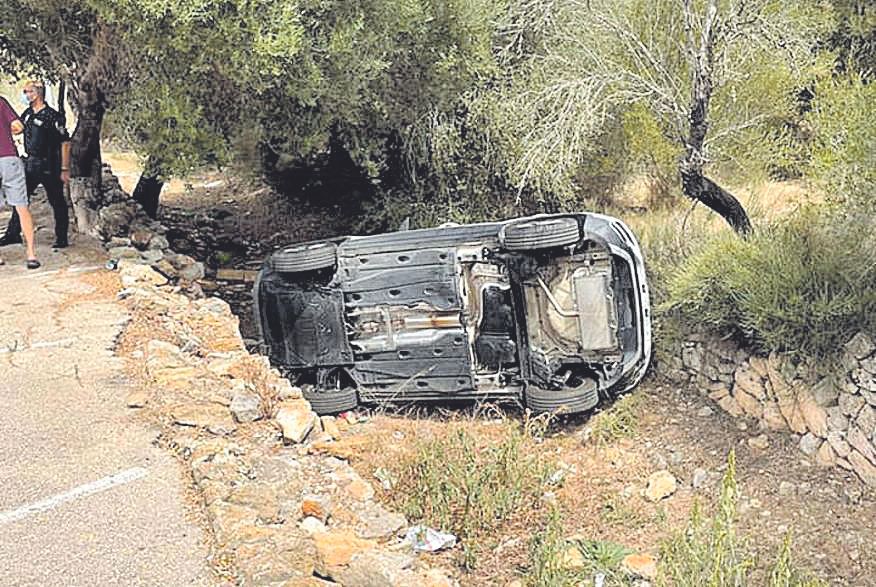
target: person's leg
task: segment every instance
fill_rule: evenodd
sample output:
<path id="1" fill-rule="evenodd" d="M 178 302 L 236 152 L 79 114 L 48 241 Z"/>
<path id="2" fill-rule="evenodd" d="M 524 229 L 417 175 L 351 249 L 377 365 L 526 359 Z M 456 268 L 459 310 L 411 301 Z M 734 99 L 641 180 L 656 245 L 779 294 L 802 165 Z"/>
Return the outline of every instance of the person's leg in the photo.
<path id="1" fill-rule="evenodd" d="M 5 246 L 7 245 L 21 243 L 21 226 L 16 208 L 13 207 L 13 211 L 5 232 L 0 238 L 0 246 Z"/>
<path id="2" fill-rule="evenodd" d="M 40 263 L 36 260 L 36 255 L 34 239 L 34 228 L 32 218 L 28 206 L 28 194 L 23 162 L 16 157 L 4 157 L 3 190 L 7 202 L 16 208 L 18 212 L 27 249 L 28 268 L 38 268 Z"/>
<path id="3" fill-rule="evenodd" d="M 35 240 L 35 232 L 32 217 L 28 205 L 15 206 L 18 211 L 21 223 L 22 231 L 26 245 L 28 264 L 28 268 L 35 268 L 39 266 L 38 262 L 34 265 L 33 261 L 36 261 Z"/>
<path id="4" fill-rule="evenodd" d="M 55 224 L 55 242 L 52 247 L 61 248 L 68 246 L 69 213 L 66 199 L 64 195 L 63 184 L 58 177 L 53 177 L 47 174 L 42 177 L 42 183 L 46 190 L 48 200 L 53 209 Z"/>

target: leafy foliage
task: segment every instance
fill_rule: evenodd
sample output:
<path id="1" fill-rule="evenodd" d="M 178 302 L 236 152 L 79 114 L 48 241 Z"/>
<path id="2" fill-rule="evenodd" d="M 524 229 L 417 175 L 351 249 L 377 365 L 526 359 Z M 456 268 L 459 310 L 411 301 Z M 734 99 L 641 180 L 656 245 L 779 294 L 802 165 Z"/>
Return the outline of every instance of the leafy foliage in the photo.
<path id="1" fill-rule="evenodd" d="M 865 212 L 850 215 L 824 208 L 810 207 L 784 221 L 763 229 L 745 241 L 718 235 L 698 253 L 683 262 L 669 285 L 669 300 L 665 308 L 675 312 L 691 327 L 734 333 L 761 352 L 786 351 L 820 358 L 831 357 L 856 331 L 876 327 L 876 270 L 872 262 L 876 247 L 871 216 Z"/>
<path id="2" fill-rule="evenodd" d="M 395 492 L 401 500 L 397 505 L 412 519 L 455 534 L 461 539 L 464 551 L 464 566 L 474 568 L 483 541 L 487 540 L 512 517 L 532 508 L 542 493 L 548 478 L 548 468 L 536 451 L 528 449 L 533 439 L 515 427 L 509 426 L 508 433 L 500 443 L 487 443 L 460 426 L 446 437 L 420 443 L 409 459 L 401 463 L 394 475 L 398 480 Z"/>

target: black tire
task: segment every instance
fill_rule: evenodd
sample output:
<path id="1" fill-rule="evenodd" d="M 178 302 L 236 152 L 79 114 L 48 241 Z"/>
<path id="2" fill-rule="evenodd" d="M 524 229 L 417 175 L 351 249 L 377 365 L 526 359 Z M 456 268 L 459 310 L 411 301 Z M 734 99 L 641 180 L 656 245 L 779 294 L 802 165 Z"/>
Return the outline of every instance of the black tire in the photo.
<path id="1" fill-rule="evenodd" d="M 577 219 L 569 217 L 560 217 L 532 220 L 527 220 L 505 226 L 502 232 L 501 238 L 503 246 L 509 250 L 528 251 L 555 247 L 568 246 L 576 243 L 581 239 Z"/>
<path id="2" fill-rule="evenodd" d="M 336 244 L 329 242 L 323 242 L 289 246 L 274 253 L 272 258 L 274 270 L 280 272 L 293 273 L 317 270 L 335 266 L 336 260 Z"/>
<path id="3" fill-rule="evenodd" d="M 597 381 L 590 379 L 585 379 L 583 383 L 575 388 L 556 390 L 546 390 L 530 384 L 525 393 L 525 404 L 532 411 L 538 413 L 545 413 L 569 414 L 588 411 L 596 406 L 599 400 Z"/>
<path id="4" fill-rule="evenodd" d="M 312 410 L 321 415 L 325 415 L 336 414 L 356 408 L 358 404 L 357 391 L 353 388 L 345 388 L 340 390 L 320 391 L 305 388 L 303 391 L 304 398 L 310 402 Z"/>

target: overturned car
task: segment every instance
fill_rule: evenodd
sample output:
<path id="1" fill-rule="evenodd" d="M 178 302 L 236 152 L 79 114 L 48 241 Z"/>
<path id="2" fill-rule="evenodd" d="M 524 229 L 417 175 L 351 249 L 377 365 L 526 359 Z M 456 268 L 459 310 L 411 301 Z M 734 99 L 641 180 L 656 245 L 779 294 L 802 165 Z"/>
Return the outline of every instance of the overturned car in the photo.
<path id="1" fill-rule="evenodd" d="M 505 221 L 414 230 L 290 245 L 274 252 L 262 265 L 254 286 L 255 311 L 264 350 L 276 366 L 305 385 L 305 394 L 317 413 L 337 413 L 354 407 L 360 402 L 442 401 L 466 399 L 516 399 L 536 412 L 579 412 L 591 409 L 603 398 L 631 389 L 644 376 L 651 354 L 651 330 L 648 292 L 640 247 L 624 223 L 608 216 L 582 213 L 532 216 Z"/>

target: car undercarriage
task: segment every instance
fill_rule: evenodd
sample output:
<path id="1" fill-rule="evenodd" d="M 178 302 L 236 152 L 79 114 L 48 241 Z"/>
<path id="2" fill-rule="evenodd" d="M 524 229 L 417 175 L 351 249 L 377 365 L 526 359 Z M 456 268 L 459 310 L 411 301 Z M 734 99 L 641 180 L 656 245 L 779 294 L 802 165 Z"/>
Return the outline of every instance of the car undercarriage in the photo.
<path id="1" fill-rule="evenodd" d="M 507 222 L 433 228 L 289 246 L 266 260 L 255 286 L 256 308 L 266 351 L 272 362 L 300 381 L 312 384 L 308 396 L 317 411 L 330 412 L 351 408 L 359 402 L 400 402 L 495 398 L 522 399 L 531 410 L 579 412 L 592 408 L 600 397 L 623 391 L 642 377 L 650 355 L 650 317 L 641 254 L 629 230 L 619 221 L 603 216 L 584 214 L 530 217 Z"/>

